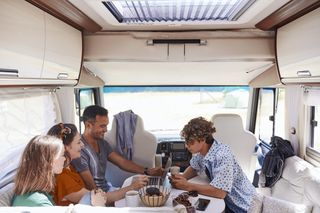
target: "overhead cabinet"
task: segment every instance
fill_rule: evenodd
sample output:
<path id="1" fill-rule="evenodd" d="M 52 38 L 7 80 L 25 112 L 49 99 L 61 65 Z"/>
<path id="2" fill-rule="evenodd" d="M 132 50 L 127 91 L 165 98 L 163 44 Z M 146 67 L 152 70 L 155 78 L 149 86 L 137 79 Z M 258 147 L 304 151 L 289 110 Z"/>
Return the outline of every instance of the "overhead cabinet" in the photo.
<path id="1" fill-rule="evenodd" d="M 220 38 L 204 38 L 205 44 L 194 43 L 196 44 L 179 42 L 174 43 L 169 41 L 178 39 L 170 39 L 170 33 L 162 39 L 154 39 L 157 40 L 161 40 L 163 43 L 153 43 L 152 35 L 148 38 L 138 38 L 130 34 L 120 33 L 104 33 L 106 34 L 92 35 L 85 35 L 84 59 L 89 62 L 92 61 L 134 61 L 157 62 L 196 62 L 219 61 L 229 60 L 234 61 L 256 61 L 260 60 L 269 61 L 274 61 L 274 38 L 269 36 L 261 37 L 249 37 L 241 38 L 234 36 L 231 38 L 218 37 Z M 187 40 L 189 39 L 179 39 L 181 40 Z M 195 40 L 202 40 L 200 39 L 192 39 Z"/>
<path id="2" fill-rule="evenodd" d="M 43 84 L 42 80 L 55 80 L 55 84 L 76 84 L 79 75 L 82 58 L 82 35 L 80 31 L 66 24 L 60 20 L 48 14 L 36 7 L 26 1 L 14 0 L 0 0 L 0 25 L 1 29 L 0 38 L 0 84 L 7 84 L 6 82 L 12 83 L 11 79 L 17 79 L 16 84 L 25 84 L 27 79 L 36 84 Z M 45 83 L 50 84 L 50 81 Z"/>
<path id="3" fill-rule="evenodd" d="M 43 78 L 64 79 L 76 79 L 79 77 L 79 73 L 82 57 L 82 39 L 80 31 L 70 26 L 54 17 L 49 14 L 45 13 L 45 24 L 46 32 L 45 53 L 43 69 L 41 77 Z"/>
<path id="4" fill-rule="evenodd" d="M 277 34 L 277 61 L 282 83 L 319 83 L 320 81 L 320 8 L 315 10 L 278 29 Z"/>
<path id="5" fill-rule="evenodd" d="M 40 78 L 42 70 L 45 46 L 45 37 L 44 14 L 41 10 L 24 1 L 0 0 L 0 26 L 1 30 L 0 37 L 0 78 L 4 76 L 8 76 L 26 78 Z"/>

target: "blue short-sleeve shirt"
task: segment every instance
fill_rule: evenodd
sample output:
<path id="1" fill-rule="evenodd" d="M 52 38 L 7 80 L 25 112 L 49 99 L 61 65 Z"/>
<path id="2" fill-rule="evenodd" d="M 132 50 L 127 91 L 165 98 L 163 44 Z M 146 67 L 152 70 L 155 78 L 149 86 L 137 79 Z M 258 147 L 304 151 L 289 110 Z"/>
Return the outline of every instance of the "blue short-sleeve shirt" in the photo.
<path id="1" fill-rule="evenodd" d="M 88 143 L 82 135 L 81 138 L 82 143 L 83 142 L 84 146 L 81 151 L 81 158 L 75 159 L 72 162 L 72 164 L 78 172 L 81 172 L 86 170 L 90 170 L 94 180 L 97 187 L 100 188 L 105 191 L 109 191 L 110 185 L 107 181 L 105 177 L 107 162 L 108 157 L 111 152 L 113 152 L 113 148 L 109 145 L 107 141 L 103 140 L 98 140 L 98 144 L 100 152 L 101 153 L 96 153 L 95 151 Z"/>
<path id="2" fill-rule="evenodd" d="M 213 144 L 206 155 L 204 156 L 197 154 L 191 159 L 190 164 L 193 169 L 199 172 L 203 172 L 207 169 L 209 173 L 210 179 L 210 185 L 216 188 L 223 190 L 227 192 L 227 196 L 225 198 L 225 203 L 232 211 L 237 212 L 247 212 L 250 206 L 255 190 L 254 186 L 250 182 L 240 167 L 231 151 L 229 147 L 225 144 L 220 143 L 214 140 Z"/>

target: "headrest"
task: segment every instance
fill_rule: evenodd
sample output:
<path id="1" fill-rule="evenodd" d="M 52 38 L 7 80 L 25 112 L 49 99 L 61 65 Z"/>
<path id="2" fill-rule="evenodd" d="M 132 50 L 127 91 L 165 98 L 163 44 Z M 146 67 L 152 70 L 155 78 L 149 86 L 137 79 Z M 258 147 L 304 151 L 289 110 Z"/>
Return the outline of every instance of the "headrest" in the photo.
<path id="1" fill-rule="evenodd" d="M 217 130 L 220 128 L 228 127 L 228 129 L 243 130 L 243 126 L 242 119 L 238 114 L 216 114 L 211 119 L 214 125 Z"/>

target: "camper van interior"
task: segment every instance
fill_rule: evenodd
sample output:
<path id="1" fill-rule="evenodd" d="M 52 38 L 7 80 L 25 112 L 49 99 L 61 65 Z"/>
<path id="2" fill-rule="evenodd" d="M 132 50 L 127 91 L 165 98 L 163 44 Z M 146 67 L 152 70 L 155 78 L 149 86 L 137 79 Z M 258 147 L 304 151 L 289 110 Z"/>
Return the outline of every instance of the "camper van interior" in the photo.
<path id="1" fill-rule="evenodd" d="M 320 212 L 320 106 L 320 0 L 114 0 L 0 0 L 0 205 L 0 212 L 89 212 L 115 211 L 128 212 L 179 212 L 171 203 L 176 195 L 173 188 L 164 207 L 146 207 L 141 202 L 139 207 L 127 207 L 123 198 L 112 207 L 92 207 L 79 204 L 62 207 L 10 207 L 13 196 L 14 182 L 22 153 L 28 142 L 36 135 L 46 134 L 51 127 L 58 123 L 73 123 L 82 134 L 85 128 L 82 115 L 87 106 L 98 105 L 108 109 L 109 124 L 104 137 L 116 151 L 118 134 L 115 115 L 130 110 L 138 116 L 133 136 L 133 161 L 146 167 L 164 166 L 170 157 L 173 166 L 179 166 L 182 174 L 190 165 L 190 159 L 195 155 L 190 153 L 180 132 L 190 119 L 202 116 L 213 123 L 216 129 L 213 138 L 229 146 L 241 168 L 258 192 L 255 209 L 250 212 L 286 212 Z M 272 139 L 275 135 L 288 140 L 293 148 L 294 156 L 284 159 L 276 184 L 264 188 L 263 167 L 266 157 L 275 147 Z M 124 171 L 107 161 L 106 177 L 114 187 L 123 188 L 134 173 Z M 226 200 L 208 197 L 212 200 L 204 212 L 224 212 Z"/>

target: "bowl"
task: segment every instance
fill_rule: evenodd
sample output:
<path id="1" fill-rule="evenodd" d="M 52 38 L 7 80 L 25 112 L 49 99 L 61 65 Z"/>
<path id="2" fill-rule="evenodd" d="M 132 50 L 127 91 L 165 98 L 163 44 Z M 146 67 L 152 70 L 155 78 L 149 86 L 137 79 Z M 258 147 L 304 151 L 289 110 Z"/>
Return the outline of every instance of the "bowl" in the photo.
<path id="1" fill-rule="evenodd" d="M 140 198 L 143 204 L 149 207 L 159 207 L 164 205 L 168 199 L 171 191 L 171 189 L 169 188 L 157 185 L 149 185 L 140 189 L 139 192 Z M 150 192 L 150 188 L 157 189 L 157 193 L 152 195 L 147 192 Z"/>

